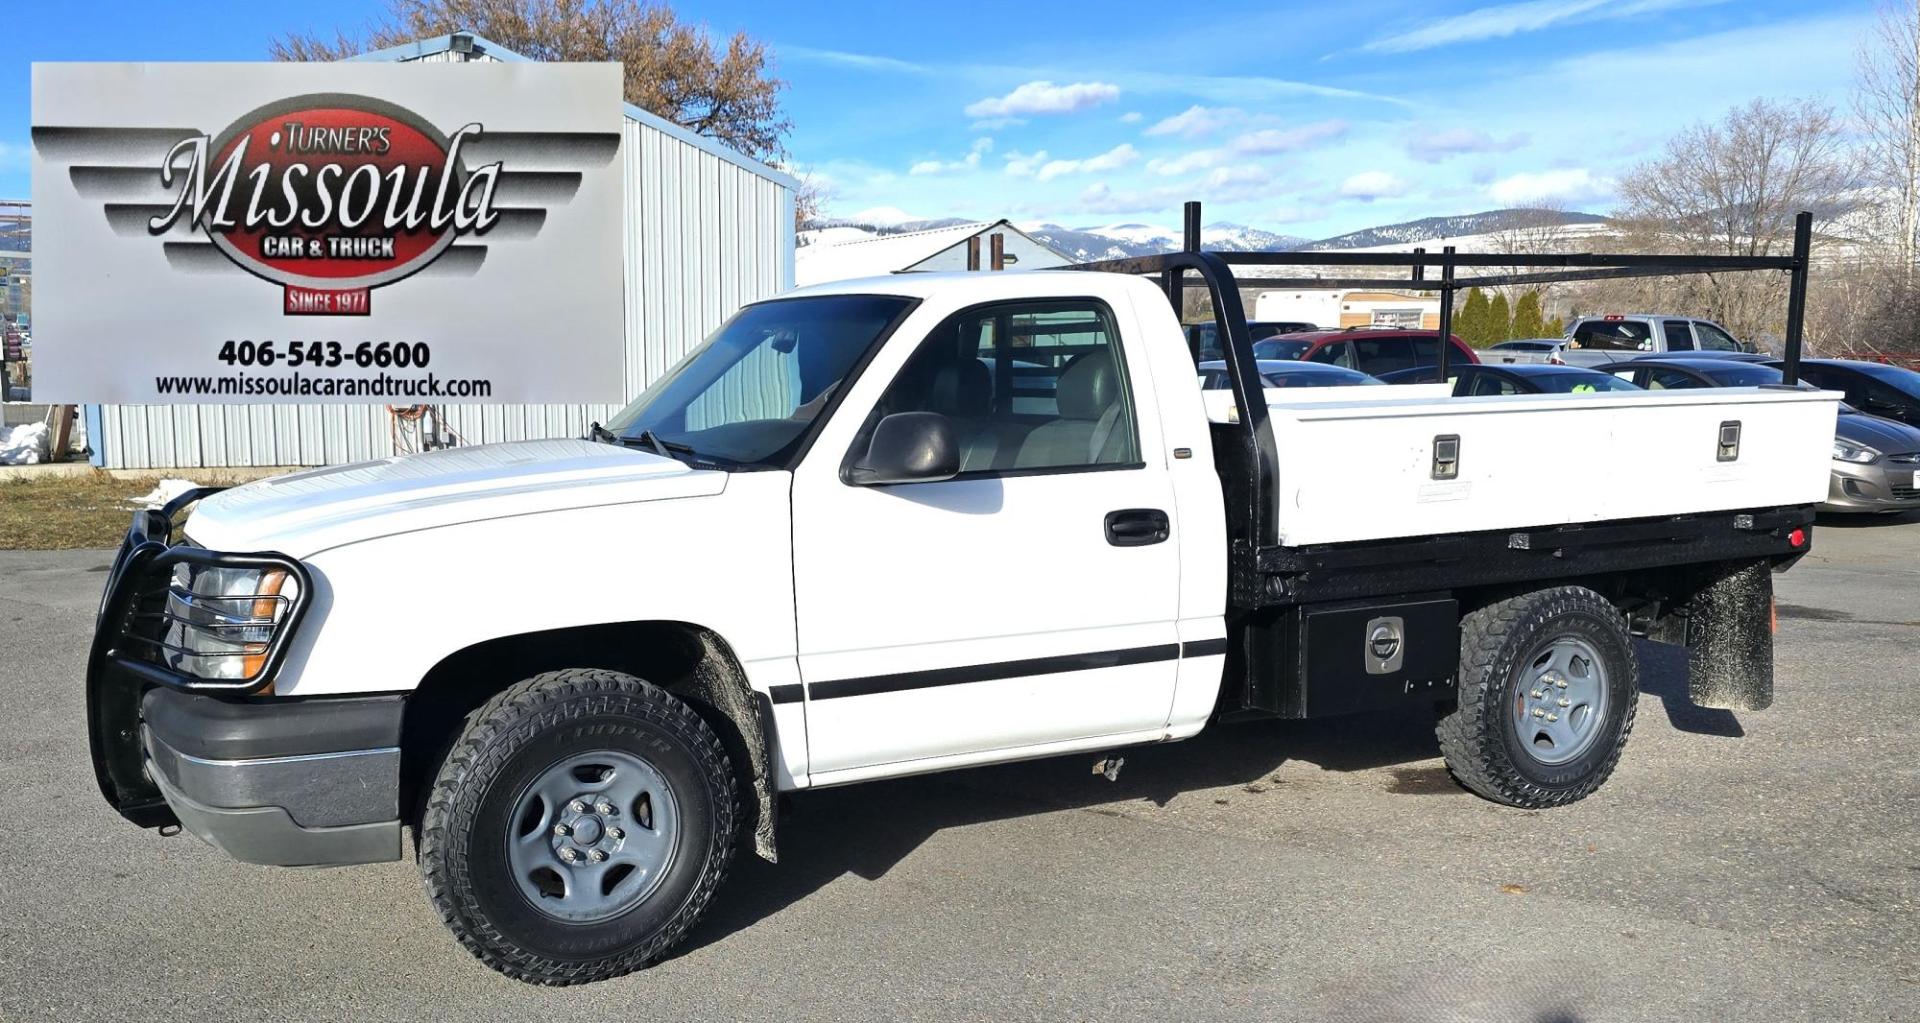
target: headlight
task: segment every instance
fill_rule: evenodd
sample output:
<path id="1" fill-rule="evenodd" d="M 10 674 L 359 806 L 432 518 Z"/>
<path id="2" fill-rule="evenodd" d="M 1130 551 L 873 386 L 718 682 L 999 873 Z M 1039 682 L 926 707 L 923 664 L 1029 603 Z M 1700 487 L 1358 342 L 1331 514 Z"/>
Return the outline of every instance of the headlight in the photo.
<path id="1" fill-rule="evenodd" d="M 1837 439 L 1833 442 L 1832 455 L 1833 460 L 1859 464 L 1869 464 L 1875 462 L 1881 456 L 1879 451 Z"/>
<path id="2" fill-rule="evenodd" d="M 297 592 L 298 583 L 280 569 L 205 567 L 180 564 L 174 568 L 167 598 L 167 628 L 161 655 L 167 666 L 188 675 L 211 680 L 245 680 L 257 677 L 264 667 L 268 648 Z"/>

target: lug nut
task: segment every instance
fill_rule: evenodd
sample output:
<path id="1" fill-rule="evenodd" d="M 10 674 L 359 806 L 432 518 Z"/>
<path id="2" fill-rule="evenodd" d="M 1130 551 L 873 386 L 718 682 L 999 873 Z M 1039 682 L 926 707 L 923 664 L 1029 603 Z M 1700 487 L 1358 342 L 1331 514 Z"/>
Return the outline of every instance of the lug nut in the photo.
<path id="1" fill-rule="evenodd" d="M 618 827 L 608 829 L 607 834 L 609 838 L 615 841 L 623 840 L 624 832 Z"/>
<path id="2" fill-rule="evenodd" d="M 1539 699 L 1544 697 L 1544 692 L 1537 688 L 1530 691 L 1530 696 L 1535 699 Z"/>
<path id="3" fill-rule="evenodd" d="M 1545 714 L 1545 719 L 1549 722 L 1557 722 L 1559 719 L 1557 714 L 1551 713 Z"/>
<path id="4" fill-rule="evenodd" d="M 571 829 L 566 823 L 559 823 L 554 826 L 553 833 L 558 836 L 566 836 L 571 833 Z"/>
<path id="5" fill-rule="evenodd" d="M 603 801 L 596 804 L 595 810 L 602 815 L 612 815 L 615 811 L 614 805 L 609 802 Z"/>
<path id="6" fill-rule="evenodd" d="M 577 857 L 577 853 L 572 848 L 562 848 L 559 853 L 560 857 L 564 862 L 571 863 L 575 861 Z"/>
<path id="7" fill-rule="evenodd" d="M 577 814 L 585 812 L 587 808 L 585 803 L 579 800 L 573 800 L 568 805 L 569 811 Z"/>
<path id="8" fill-rule="evenodd" d="M 590 851 L 588 855 L 590 860 L 595 863 L 603 862 L 607 858 L 607 854 L 603 850 L 595 849 Z"/>
<path id="9" fill-rule="evenodd" d="M 1541 709 L 1535 708 L 1532 712 L 1532 716 L 1536 718 L 1544 717 L 1544 713 Z"/>
<path id="10" fill-rule="evenodd" d="M 1570 699 L 1562 698 L 1557 701 L 1557 705 L 1562 708 L 1566 708 L 1570 707 Z"/>
<path id="11" fill-rule="evenodd" d="M 1556 688 L 1564 689 L 1568 688 L 1569 682 L 1564 679 L 1556 679 L 1555 684 Z"/>

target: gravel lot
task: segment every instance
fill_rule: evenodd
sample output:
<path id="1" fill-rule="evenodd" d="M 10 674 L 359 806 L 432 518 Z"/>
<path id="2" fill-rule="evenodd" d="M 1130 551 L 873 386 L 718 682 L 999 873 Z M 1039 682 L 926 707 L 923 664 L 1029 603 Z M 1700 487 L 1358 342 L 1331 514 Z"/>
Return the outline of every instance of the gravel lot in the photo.
<path id="1" fill-rule="evenodd" d="M 1819 528 L 1812 555 L 1780 581 L 1780 702 L 1764 714 L 1698 710 L 1685 701 L 1684 656 L 1649 645 L 1638 725 L 1621 769 L 1597 796 L 1561 811 L 1515 812 L 1464 794 L 1447 780 L 1426 720 L 1395 717 L 1221 727 L 1187 743 L 1132 752 L 1118 784 L 1089 776 L 1089 756 L 802 794 L 784 824 L 780 865 L 742 858 L 711 915 L 676 957 L 637 977 L 559 992 L 520 986 L 480 968 L 442 930 L 409 863 L 316 872 L 240 866 L 187 837 L 164 839 L 121 822 L 99 799 L 87 758 L 80 674 L 107 553 L 0 551 L 0 821 L 0 1020 L 687 1019 L 1615 1019 L 1920 1020 L 1920 674 L 1920 520 Z"/>

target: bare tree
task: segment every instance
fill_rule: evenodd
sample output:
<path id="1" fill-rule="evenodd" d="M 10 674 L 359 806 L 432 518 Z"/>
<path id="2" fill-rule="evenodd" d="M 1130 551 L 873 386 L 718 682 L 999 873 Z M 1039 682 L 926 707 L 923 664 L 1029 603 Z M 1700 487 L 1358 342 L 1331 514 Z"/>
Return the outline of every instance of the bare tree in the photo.
<path id="1" fill-rule="evenodd" d="M 783 153 L 783 140 L 791 126 L 778 104 L 784 82 L 771 74 L 771 55 L 766 45 L 739 32 L 726 41 L 724 52 L 704 26 L 683 23 L 669 6 L 648 0 L 389 0 L 385 18 L 354 35 L 336 31 L 330 39 L 312 32 L 293 32 L 272 41 L 270 51 L 275 60 L 330 61 L 420 38 L 465 31 L 475 32 L 529 57 L 548 61 L 617 61 L 623 63 L 625 100 L 754 157 L 772 160 Z"/>
<path id="2" fill-rule="evenodd" d="M 1528 209 L 1511 211 L 1500 229 L 1492 232 L 1489 241 L 1492 251 L 1512 256 L 1549 254 L 1564 251 L 1569 243 L 1565 205 L 1548 199 Z M 1549 284 L 1526 286 L 1501 286 L 1494 289 L 1505 296 L 1510 304 L 1517 308 L 1519 301 L 1527 291 L 1535 292 L 1543 306 L 1552 302 L 1556 286 Z M 1503 268 L 1510 274 L 1537 271 L 1537 267 L 1515 266 Z"/>
<path id="3" fill-rule="evenodd" d="M 1661 153 L 1631 170 L 1620 182 L 1620 226 L 1628 248 L 1691 253 L 1754 256 L 1785 254 L 1791 250 L 1794 215 L 1806 209 L 1827 220 L 1843 214 L 1852 203 L 1859 178 L 1854 153 L 1847 147 L 1844 126 L 1831 109 L 1811 101 L 1773 102 L 1758 99 L 1728 111 L 1720 121 L 1699 123 L 1676 134 Z M 1745 337 L 1778 336 L 1784 326 L 1785 282 L 1777 275 L 1748 272 L 1661 279 L 1599 290 L 1658 297 L 1648 306 L 1711 316 Z"/>
<path id="4" fill-rule="evenodd" d="M 1890 244 L 1889 256 L 1905 280 L 1913 279 L 1920 234 L 1920 0 L 1899 0 L 1882 5 L 1876 24 L 1857 50 L 1858 78 L 1852 102 L 1860 130 L 1866 182 L 1878 188 L 1874 203 L 1879 214 L 1876 235 Z"/>
<path id="5" fill-rule="evenodd" d="M 794 171 L 799 186 L 794 193 L 795 232 L 805 229 L 809 223 L 823 216 L 830 196 L 829 191 L 825 184 L 810 173 Z"/>

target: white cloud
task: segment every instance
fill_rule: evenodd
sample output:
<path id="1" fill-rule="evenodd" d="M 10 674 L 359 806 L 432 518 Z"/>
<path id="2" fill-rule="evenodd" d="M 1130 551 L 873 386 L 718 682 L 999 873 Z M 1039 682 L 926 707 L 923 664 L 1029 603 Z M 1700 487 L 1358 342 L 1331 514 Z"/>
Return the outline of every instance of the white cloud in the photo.
<path id="1" fill-rule="evenodd" d="M 1134 162 L 1140 154 L 1131 144 L 1123 143 L 1108 151 L 1086 159 L 1052 160 L 1040 166 L 1035 176 L 1040 181 L 1047 181 L 1063 175 L 1082 173 L 1099 173 L 1118 169 Z"/>
<path id="2" fill-rule="evenodd" d="M 891 57 L 870 54 L 783 44 L 779 51 L 781 57 L 828 64 L 865 70 L 913 74 L 930 74 L 935 70 L 923 65 Z"/>
<path id="3" fill-rule="evenodd" d="M 1517 132 L 1501 139 L 1481 130 L 1469 128 L 1454 128 L 1426 132 L 1411 141 L 1404 148 L 1409 156 L 1427 162 L 1437 162 L 1459 155 L 1509 152 L 1527 143 L 1531 137 L 1526 132 Z"/>
<path id="4" fill-rule="evenodd" d="M 1164 118 L 1145 130 L 1143 134 L 1150 136 L 1176 135 L 1188 138 L 1196 138 L 1211 134 L 1232 123 L 1245 120 L 1243 111 L 1229 107 L 1210 108 L 1202 105 L 1193 105 L 1183 112 Z"/>
<path id="5" fill-rule="evenodd" d="M 1086 82 L 1061 85 L 1042 80 L 1024 83 L 1005 96 L 985 98 L 968 105 L 964 112 L 970 117 L 981 119 L 1017 117 L 1025 115 L 1060 114 L 1071 113 L 1116 100 L 1120 91 L 1116 85 L 1099 82 Z"/>
<path id="6" fill-rule="evenodd" d="M 1322 207 L 1295 203 L 1280 206 L 1270 213 L 1270 221 L 1275 224 L 1286 225 L 1320 220 L 1327 213 Z"/>
<path id="7" fill-rule="evenodd" d="M 1142 120 L 1143 116 L 1140 111 L 1128 111 L 1120 116 L 1119 119 L 1122 123 L 1136 123 Z"/>
<path id="8" fill-rule="evenodd" d="M 1190 196 L 1183 186 L 1166 186 L 1137 191 L 1131 190 L 1115 191 L 1106 182 L 1099 182 L 1083 190 L 1074 208 L 1080 212 L 1106 214 L 1133 214 L 1162 212 Z"/>
<path id="9" fill-rule="evenodd" d="M 948 162 L 937 160 L 925 160 L 914 163 L 909 170 L 910 175 L 928 175 L 971 170 L 979 167 L 984 155 L 992 151 L 994 143 L 992 137 L 980 137 L 975 140 L 968 154 L 960 160 Z"/>
<path id="10" fill-rule="evenodd" d="M 1612 193 L 1613 181 L 1595 176 L 1586 168 L 1570 168 L 1547 171 L 1518 173 L 1495 181 L 1487 189 L 1488 196 L 1502 205 L 1518 206 L 1545 201 L 1578 202 L 1608 197 Z"/>
<path id="11" fill-rule="evenodd" d="M 1039 150 L 1029 154 L 1009 151 L 1005 156 L 1005 174 L 1017 177 L 1032 177 L 1048 160 L 1048 153 L 1044 150 Z"/>
<path id="12" fill-rule="evenodd" d="M 1202 149 L 1192 151 L 1173 158 L 1157 158 L 1149 161 L 1145 169 L 1150 173 L 1163 176 L 1176 176 L 1213 166 L 1225 154 L 1219 149 Z"/>
<path id="13" fill-rule="evenodd" d="M 1411 30 L 1369 41 L 1359 48 L 1364 51 L 1397 53 L 1417 51 L 1454 44 L 1510 37 L 1559 25 L 1619 19 L 1665 10 L 1719 3 L 1725 0 L 1527 0 L 1472 9 L 1461 14 L 1434 20 Z"/>
<path id="14" fill-rule="evenodd" d="M 1298 150 L 1314 143 L 1343 135 L 1350 126 L 1343 120 L 1326 120 L 1287 129 L 1266 129 L 1244 133 L 1232 141 L 1231 146 L 1236 152 L 1250 154 L 1270 154 Z"/>
<path id="15" fill-rule="evenodd" d="M 1369 171 L 1353 175 L 1344 180 L 1338 190 L 1340 195 L 1366 202 L 1405 194 L 1409 186 L 1407 182 L 1388 172 L 1382 171 Z"/>

